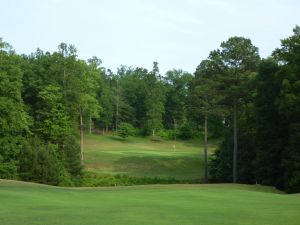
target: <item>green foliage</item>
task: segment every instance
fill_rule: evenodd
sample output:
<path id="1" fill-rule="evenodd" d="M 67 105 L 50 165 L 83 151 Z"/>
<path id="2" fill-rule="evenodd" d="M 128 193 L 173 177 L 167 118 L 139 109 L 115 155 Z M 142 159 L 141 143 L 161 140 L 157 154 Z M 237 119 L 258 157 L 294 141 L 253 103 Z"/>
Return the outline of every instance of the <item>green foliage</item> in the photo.
<path id="1" fill-rule="evenodd" d="M 36 149 L 32 146 L 34 142 L 35 143 L 37 143 L 41 140 L 39 140 L 36 138 L 30 141 L 29 141 L 25 139 L 22 142 L 22 146 L 19 157 L 19 170 L 18 168 L 19 175 L 21 180 L 28 181 L 33 180 L 35 175 L 34 176 L 36 165 L 37 167 L 37 153 Z"/>
<path id="2" fill-rule="evenodd" d="M 159 184 L 167 184 L 186 183 L 184 184 L 193 183 L 198 183 L 201 181 L 197 180 L 179 180 L 172 177 L 167 178 L 151 177 L 136 177 L 125 175 L 120 174 L 114 175 L 104 174 L 100 174 L 89 172 L 85 172 L 83 177 L 82 186 L 93 187 L 117 186 L 127 186 L 138 185 Z"/>
<path id="3" fill-rule="evenodd" d="M 258 50 L 249 39 L 241 37 L 232 37 L 221 43 L 220 48 L 210 53 L 208 59 L 202 61 L 196 70 L 194 76 L 181 70 L 169 70 L 164 77 L 159 72 L 158 63 L 154 61 L 152 70 L 120 66 L 116 74 L 102 67 L 102 62 L 97 56 L 85 61 L 78 58 L 75 46 L 61 43 L 55 53 L 45 52 L 39 49 L 34 54 L 18 56 L 9 44 L 0 40 L 0 178 L 19 179 L 57 185 L 76 186 L 81 185 L 83 174 L 83 164 L 93 171 L 93 165 L 87 157 L 87 165 L 79 160 L 81 155 L 83 161 L 83 130 L 105 131 L 115 130 L 123 138 L 135 135 L 138 129 L 142 135 L 151 135 L 155 143 L 145 138 L 142 148 L 148 154 L 141 156 L 139 151 L 132 150 L 141 145 L 128 147 L 127 144 L 134 144 L 136 137 L 120 142 L 135 153 L 125 159 L 121 157 L 117 159 L 119 167 L 117 171 L 121 173 L 139 164 L 151 171 L 149 176 L 157 175 L 161 171 L 174 172 L 179 167 L 185 171 L 184 176 L 200 177 L 202 158 L 186 156 L 177 155 L 177 145 L 182 146 L 178 139 L 222 137 L 224 140 L 213 156 L 211 162 L 211 178 L 215 181 L 237 181 L 245 183 L 258 183 L 272 185 L 289 192 L 300 192 L 300 155 L 298 150 L 300 143 L 300 65 L 300 28 L 296 25 L 293 35 L 281 41 L 281 47 L 275 50 L 271 58 L 260 62 Z M 99 183 L 108 184 L 132 184 L 154 182 L 143 178 L 109 176 Z M 81 144 L 79 149 L 77 137 L 80 128 Z M 196 176 L 189 170 L 193 167 L 198 168 Z M 166 157 L 152 156 L 158 152 Z M 156 148 L 166 149 L 162 154 Z M 147 152 L 150 147 L 153 151 Z"/>
<path id="4" fill-rule="evenodd" d="M 286 132 L 282 129 L 285 123 L 278 113 L 276 103 L 280 90 L 280 82 L 278 82 L 275 75 L 278 71 L 279 67 L 273 59 L 263 60 L 259 67 L 259 72 L 256 80 L 257 86 L 255 104 L 257 116 L 257 125 L 256 130 L 257 136 L 256 138 L 257 144 L 255 164 L 257 181 L 260 183 L 268 185 L 278 185 L 282 172 L 280 165 L 282 150 L 286 144 L 282 141 Z M 277 128 L 281 126 L 281 130 Z"/>
<path id="5" fill-rule="evenodd" d="M 196 131 L 198 130 L 196 125 L 195 124 L 190 122 L 191 123 L 185 122 L 187 123 L 181 124 L 183 125 L 179 127 L 178 134 L 178 138 L 185 140 L 191 139 L 197 136 L 199 136 L 199 133 Z"/>
<path id="6" fill-rule="evenodd" d="M 156 133 L 157 136 L 162 138 L 163 139 L 168 139 L 169 135 L 167 131 L 162 129 L 157 132 Z"/>
<path id="7" fill-rule="evenodd" d="M 164 127 L 175 130 L 184 123 L 187 119 L 187 112 L 188 108 L 187 104 L 188 92 L 189 83 L 193 80 L 193 76 L 189 73 L 181 70 L 171 70 L 167 71 L 165 79 L 165 84 L 166 94 L 165 92 L 166 99 L 165 104 L 164 123 Z"/>
<path id="8" fill-rule="evenodd" d="M 13 136 L 5 135 L 4 137 L 0 138 L 0 168 L 1 166 L 0 172 L 0 176 L 1 178 L 14 179 L 18 178 L 17 168 L 18 166 L 18 155 L 21 148 L 21 142 L 20 144 L 21 138 L 18 136 Z"/>
<path id="9" fill-rule="evenodd" d="M 67 172 L 71 177 L 74 183 L 80 183 L 81 178 L 83 171 L 83 167 L 80 160 L 80 148 L 76 137 L 74 136 L 67 136 L 65 140 L 64 141 L 64 146 L 62 150 L 63 158 L 64 165 Z"/>
<path id="10" fill-rule="evenodd" d="M 248 95 L 243 97 L 243 104 L 239 109 L 239 133 L 238 137 L 239 143 L 238 160 L 238 181 L 248 183 L 258 183 L 266 185 L 273 185 L 288 192 L 299 192 L 300 188 L 299 170 L 300 166 L 299 142 L 300 138 L 300 127 L 299 123 L 300 119 L 300 97 L 299 79 L 300 69 L 299 65 L 300 61 L 300 28 L 297 26 L 294 30 L 294 34 L 289 38 L 282 40 L 282 47 L 275 50 L 273 54 L 274 58 L 265 59 L 260 63 L 257 76 L 245 83 L 250 91 Z M 220 148 L 216 152 L 211 162 L 211 178 L 216 181 L 228 181 L 230 178 L 231 149 L 233 144 L 231 137 L 225 137 L 225 140 Z"/>
<path id="11" fill-rule="evenodd" d="M 228 182 L 228 183 L 232 182 L 232 149 L 233 143 L 231 138 L 232 134 L 228 133 L 225 137 L 225 139 L 217 149 L 211 157 L 209 161 L 209 178 L 211 182 L 215 182 L 219 183 Z"/>
<path id="12" fill-rule="evenodd" d="M 28 57 L 25 56 L 22 66 L 24 73 L 24 83 L 23 96 L 26 104 L 26 108 L 32 119 L 31 131 L 41 139 L 36 142 L 29 140 L 31 147 L 24 147 L 24 151 L 20 156 L 20 161 L 25 164 L 20 166 L 20 172 L 22 179 L 35 181 L 44 183 L 72 185 L 75 183 L 80 183 L 82 169 L 77 141 L 73 136 L 77 132 L 79 120 L 79 115 L 84 117 L 93 119 L 99 117 L 100 106 L 96 98 L 99 82 L 98 75 L 102 72 L 99 68 L 100 60 L 95 58 L 88 61 L 88 63 L 77 59 L 76 50 L 74 46 L 63 43 L 59 45 L 58 51 L 52 54 L 44 52 L 40 50 Z M 36 159 L 34 171 L 28 171 L 27 167 L 28 162 L 32 157 Z M 43 166 L 50 162 L 49 171 Z"/>
<path id="13" fill-rule="evenodd" d="M 146 125 L 147 133 L 152 135 L 155 136 L 155 132 L 163 128 L 163 126 L 162 121 L 163 123 L 164 105 L 165 99 L 163 87 L 158 68 L 158 65 L 155 61 L 153 65 L 153 70 L 147 75 L 145 80 L 146 88 L 146 96 L 145 100 L 146 112 Z"/>
<path id="14" fill-rule="evenodd" d="M 225 130 L 223 126 L 222 121 L 225 115 L 228 114 L 228 110 L 223 106 L 224 95 L 221 95 L 218 89 L 220 84 L 218 78 L 223 71 L 224 73 L 224 68 L 219 64 L 218 60 L 211 56 L 210 59 L 204 60 L 198 66 L 195 73 L 195 77 L 192 81 L 190 85 L 189 95 L 190 99 L 190 120 L 195 121 L 204 131 L 205 116 L 207 116 L 208 124 L 208 135 L 214 137 L 222 137 L 221 133 Z"/>
<path id="15" fill-rule="evenodd" d="M 31 180 L 40 183 L 55 185 L 59 185 L 63 172 L 63 166 L 59 159 L 57 146 L 49 143 L 45 145 L 40 139 L 35 138 L 28 141 L 24 141 L 20 155 L 20 163 L 19 172 L 22 179 L 27 180 Z"/>
<path id="16" fill-rule="evenodd" d="M 0 179 L 16 179 L 18 178 L 17 167 L 16 162 L 10 162 L 8 163 L 4 162 L 4 163 L 0 161 Z"/>
<path id="17" fill-rule="evenodd" d="M 256 155 L 256 132 L 255 130 L 256 126 L 255 119 L 256 121 L 255 113 L 253 107 L 253 104 L 243 105 L 240 114 L 238 122 L 239 124 L 239 133 L 238 137 L 239 143 L 238 159 L 237 166 L 238 168 L 237 173 L 238 183 L 246 183 L 255 184 L 257 181 L 257 177 L 255 174 L 256 170 L 263 168 L 255 166 L 254 162 Z M 232 182 L 232 166 L 233 156 L 233 146 L 232 129 L 227 128 L 224 132 L 224 138 L 219 146 L 211 157 L 209 163 L 209 168 L 210 180 L 213 182 Z"/>
<path id="18" fill-rule="evenodd" d="M 131 123 L 133 126 L 141 128 L 144 123 L 145 111 L 145 98 L 144 77 L 147 75 L 148 71 L 144 69 L 139 68 L 133 69 L 130 67 L 121 66 L 118 70 L 118 72 L 116 76 L 116 80 L 114 84 L 115 96 L 115 103 L 116 107 L 115 116 L 118 121 L 121 121 Z"/>
<path id="19" fill-rule="evenodd" d="M 74 181 L 69 173 L 65 172 L 66 173 L 63 173 L 58 184 L 59 186 L 68 187 L 73 187 L 75 186 Z M 76 180 L 75 181 L 77 185 L 81 184 L 81 178 Z"/>
<path id="20" fill-rule="evenodd" d="M 45 87 L 42 91 L 39 92 L 38 97 L 39 104 L 36 113 L 37 118 L 36 125 L 37 134 L 47 141 L 51 141 L 53 143 L 61 143 L 63 137 L 70 133 L 70 128 L 69 119 L 65 108 L 63 104 L 63 96 L 60 88 L 55 86 L 50 85 Z"/>
<path id="21" fill-rule="evenodd" d="M 28 132 L 28 116 L 25 111 L 23 101 L 21 96 L 22 80 L 22 73 L 20 66 L 21 58 L 14 53 L 9 45 L 0 39 L 0 116 L 0 177 L 3 178 L 17 179 L 17 168 L 18 154 L 20 150 L 20 141 L 22 134 Z"/>
<path id="22" fill-rule="evenodd" d="M 98 126 L 103 128 L 105 129 L 109 129 L 107 128 L 111 126 L 112 122 L 113 124 L 114 107 L 113 93 L 111 88 L 110 87 L 110 80 L 108 76 L 103 72 L 104 73 L 100 73 L 99 88 L 97 92 L 97 100 L 102 103 L 101 104 L 104 110 L 100 111 L 100 118 L 97 119 L 96 122 Z"/>
<path id="23" fill-rule="evenodd" d="M 40 143 L 34 143 L 34 147 L 37 152 L 37 164 L 34 170 L 34 178 L 33 178 L 36 182 L 54 185 L 58 185 L 60 181 L 61 177 L 63 173 L 63 168 L 61 163 L 59 160 L 57 152 L 58 151 L 57 146 L 52 144 L 48 144 L 44 145 Z"/>
<path id="24" fill-rule="evenodd" d="M 300 179 L 299 175 L 300 163 L 300 151 L 299 153 L 300 138 L 300 75 L 300 27 L 296 26 L 293 31 L 293 35 L 281 41 L 281 48 L 274 51 L 274 56 L 279 62 L 283 64 L 277 76 L 277 80 L 281 81 L 279 95 L 276 100 L 279 115 L 285 123 L 279 128 L 285 132 L 280 139 L 284 144 L 281 155 L 282 155 L 281 167 L 282 173 L 282 178 L 280 181 L 280 186 L 290 192 L 300 192 Z"/>
<path id="25" fill-rule="evenodd" d="M 119 136 L 125 139 L 126 138 L 129 136 L 133 136 L 136 135 L 136 131 L 134 127 L 131 124 L 123 122 L 119 124 L 118 129 L 118 134 L 117 132 L 118 136 Z"/>
<path id="26" fill-rule="evenodd" d="M 176 140 L 179 134 L 179 133 L 178 129 L 174 130 L 174 129 L 170 130 L 166 130 L 165 133 L 165 138 L 169 140 Z"/>
<path id="27" fill-rule="evenodd" d="M 82 172 L 82 168 L 80 160 L 80 150 L 76 138 L 72 136 L 68 136 L 64 142 L 64 146 L 62 151 L 60 154 L 57 146 L 52 144 L 44 144 L 40 139 L 36 138 L 31 139 L 22 141 L 22 148 L 20 152 L 19 161 L 19 169 L 18 171 L 21 179 L 27 181 L 33 181 L 48 184 L 55 185 L 72 186 L 80 184 L 81 180 Z"/>

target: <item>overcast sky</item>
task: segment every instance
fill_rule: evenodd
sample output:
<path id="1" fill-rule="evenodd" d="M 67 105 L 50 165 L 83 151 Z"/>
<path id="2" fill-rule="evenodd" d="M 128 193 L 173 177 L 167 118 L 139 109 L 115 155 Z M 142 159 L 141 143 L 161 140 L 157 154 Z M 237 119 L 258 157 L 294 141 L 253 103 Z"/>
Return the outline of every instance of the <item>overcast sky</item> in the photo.
<path id="1" fill-rule="evenodd" d="M 280 39 L 290 36 L 293 28 L 296 24 L 300 25 L 300 0 L 250 0 L 244 1 L 236 0 L 104 0 L 0 0 L 0 37 L 13 46 L 17 53 L 29 54 L 39 48 L 46 51 L 55 51 L 59 43 L 64 42 L 76 45 L 79 57 L 85 59 L 96 56 L 102 59 L 104 67 L 114 70 L 121 65 L 146 67 L 151 70 L 153 61 L 157 61 L 162 74 L 170 69 L 179 68 L 193 73 L 200 61 L 206 58 L 211 50 L 218 48 L 221 42 L 226 40 L 231 36 L 243 36 L 251 39 L 254 45 L 258 46 L 261 57 L 268 57 L 275 48 L 280 46 Z"/>

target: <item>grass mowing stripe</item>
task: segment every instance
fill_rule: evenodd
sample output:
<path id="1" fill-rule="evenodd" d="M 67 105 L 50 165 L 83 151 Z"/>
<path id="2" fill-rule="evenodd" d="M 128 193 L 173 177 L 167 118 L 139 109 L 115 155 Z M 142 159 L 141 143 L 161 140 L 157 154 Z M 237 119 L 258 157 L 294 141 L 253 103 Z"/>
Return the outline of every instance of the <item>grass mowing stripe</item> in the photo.
<path id="1" fill-rule="evenodd" d="M 81 224 L 98 225 L 115 225 L 160 224 L 167 225 L 171 224 L 212 225 L 284 225 L 298 225 L 300 220 L 300 201 L 299 196 L 282 194 L 271 188 L 258 186 L 238 185 L 225 184 L 221 185 L 161 185 L 101 188 L 54 188 L 50 186 L 30 184 L 19 182 L 0 181 L 0 224 L 15 225 L 19 224 L 26 225 L 77 225 Z"/>

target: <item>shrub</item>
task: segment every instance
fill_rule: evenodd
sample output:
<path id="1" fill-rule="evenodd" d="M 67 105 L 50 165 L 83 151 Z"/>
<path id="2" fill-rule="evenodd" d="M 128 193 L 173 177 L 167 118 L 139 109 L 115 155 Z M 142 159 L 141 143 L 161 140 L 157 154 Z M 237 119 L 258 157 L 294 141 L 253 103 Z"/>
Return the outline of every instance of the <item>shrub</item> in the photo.
<path id="1" fill-rule="evenodd" d="M 132 136 L 136 135 L 136 131 L 134 127 L 129 123 L 128 123 L 123 122 L 119 124 L 118 129 L 118 134 L 117 132 L 118 136 L 119 136 L 125 139 L 126 138 L 129 136 Z"/>
<path id="2" fill-rule="evenodd" d="M 164 130 L 160 129 L 162 130 L 160 130 L 157 132 L 157 136 L 161 137 L 163 139 L 168 139 L 168 132 Z"/>
<path id="3" fill-rule="evenodd" d="M 170 140 L 174 140 L 176 138 L 177 139 L 179 135 L 179 131 L 177 130 L 168 130 L 166 131 L 167 135 L 167 139 Z"/>
<path id="4" fill-rule="evenodd" d="M 17 137 L 10 136 L 8 137 L 1 137 L 1 133 L 0 135 L 0 178 L 7 179 L 17 179 L 18 175 L 18 170 L 17 172 L 18 166 L 18 157 L 21 147 L 21 138 Z"/>
<path id="5" fill-rule="evenodd" d="M 64 172 L 60 178 L 59 184 L 58 184 L 59 186 L 70 187 L 75 186 L 75 185 L 72 179 L 70 174 L 66 172 Z"/>
<path id="6" fill-rule="evenodd" d="M 193 138 L 194 130 L 196 129 L 192 124 L 186 123 L 184 124 L 179 128 L 179 132 L 178 136 L 180 139 L 184 139 L 185 140 Z"/>
<path id="7" fill-rule="evenodd" d="M 22 142 L 22 146 L 20 151 L 19 160 L 19 175 L 21 179 L 21 180 L 28 181 L 32 180 L 34 175 L 33 176 L 35 167 L 36 169 L 37 157 L 37 152 L 33 148 L 33 144 L 34 140 L 31 141 L 31 143 L 28 141 L 24 139 Z"/>
<path id="8" fill-rule="evenodd" d="M 45 145 L 41 143 L 38 147 L 37 150 L 37 163 L 34 172 L 34 180 L 40 183 L 43 183 L 53 185 L 58 185 L 60 181 L 63 174 L 63 166 L 61 162 L 59 161 L 57 153 L 57 146 L 53 144 L 47 144 Z"/>
<path id="9" fill-rule="evenodd" d="M 9 163 L 0 163 L 0 178 L 3 179 L 16 179 L 17 177 L 17 165 L 16 167 L 15 163 L 11 162 Z"/>
<path id="10" fill-rule="evenodd" d="M 179 180 L 172 177 L 167 178 L 151 177 L 137 177 L 121 174 L 116 175 L 102 174 L 95 173 L 86 171 L 84 174 L 81 186 L 89 186 L 93 187 L 102 186 L 127 186 L 136 185 L 157 184 L 165 184 L 186 183 L 198 183 L 201 181 L 195 180 Z"/>
<path id="11" fill-rule="evenodd" d="M 58 185 L 63 177 L 64 170 L 63 165 L 59 158 L 58 153 L 58 149 L 57 145 L 51 144 L 46 144 L 37 138 L 33 138 L 28 141 L 23 141 L 21 150 L 20 155 L 19 166 L 19 170 L 20 178 L 23 180 L 53 185 Z"/>

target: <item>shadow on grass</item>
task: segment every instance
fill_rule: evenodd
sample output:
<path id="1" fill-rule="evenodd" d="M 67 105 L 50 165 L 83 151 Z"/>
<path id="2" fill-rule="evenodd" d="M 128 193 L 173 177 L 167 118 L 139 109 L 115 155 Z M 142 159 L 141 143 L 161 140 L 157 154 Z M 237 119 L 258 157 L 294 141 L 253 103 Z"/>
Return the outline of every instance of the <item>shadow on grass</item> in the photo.
<path id="1" fill-rule="evenodd" d="M 180 144 L 181 142 L 184 146 L 191 147 L 195 147 L 199 148 L 200 146 L 200 148 L 204 147 L 204 144 L 203 140 L 199 139 L 194 139 L 190 140 L 180 140 Z M 220 143 L 222 141 L 219 139 L 213 139 L 208 141 L 208 147 L 216 148 Z"/>
<path id="2" fill-rule="evenodd" d="M 107 139 L 114 141 L 117 141 L 123 143 L 136 143 L 140 141 L 135 137 L 130 136 L 130 137 L 125 138 L 125 139 L 119 136 L 115 135 L 110 135 L 112 136 L 107 136 Z"/>
<path id="3" fill-rule="evenodd" d="M 121 137 L 117 136 L 107 136 L 108 139 L 121 142 L 128 142 L 128 139 L 125 139 Z"/>
<path id="4" fill-rule="evenodd" d="M 157 176 L 164 175 L 162 176 L 180 177 L 187 176 L 192 177 L 197 175 L 196 179 L 202 175 L 203 166 L 203 162 L 201 158 L 196 156 L 188 156 L 184 157 L 180 156 L 172 157 L 150 156 L 132 156 L 128 157 L 124 157 L 114 162 L 114 167 L 116 172 L 119 171 L 125 171 L 131 174 L 138 175 L 153 176 Z"/>

